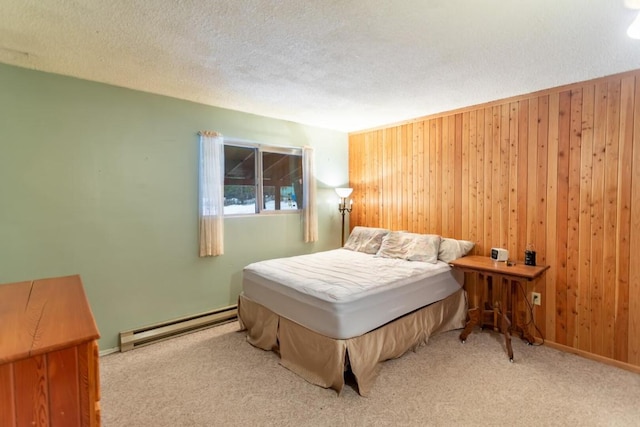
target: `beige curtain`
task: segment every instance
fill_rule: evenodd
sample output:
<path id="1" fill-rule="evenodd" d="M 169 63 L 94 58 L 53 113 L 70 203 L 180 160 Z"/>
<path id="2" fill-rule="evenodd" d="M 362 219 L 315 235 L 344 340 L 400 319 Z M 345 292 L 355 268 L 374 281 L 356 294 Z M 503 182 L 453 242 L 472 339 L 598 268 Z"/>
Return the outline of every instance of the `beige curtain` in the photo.
<path id="1" fill-rule="evenodd" d="M 314 165 L 314 151 L 312 147 L 304 147 L 303 150 L 303 204 L 304 242 L 316 242 L 318 238 L 317 204 L 316 199 L 316 183 Z"/>
<path id="2" fill-rule="evenodd" d="M 223 136 L 215 132 L 206 131 L 199 133 L 200 139 L 199 186 L 199 257 L 223 255 L 224 210 L 224 149 Z"/>

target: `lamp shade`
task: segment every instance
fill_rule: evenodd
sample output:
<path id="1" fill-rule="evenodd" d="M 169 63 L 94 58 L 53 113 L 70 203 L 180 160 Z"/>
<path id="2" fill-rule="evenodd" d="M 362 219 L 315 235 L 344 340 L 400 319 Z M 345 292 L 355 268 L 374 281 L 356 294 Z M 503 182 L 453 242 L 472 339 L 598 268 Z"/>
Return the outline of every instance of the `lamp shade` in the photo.
<path id="1" fill-rule="evenodd" d="M 627 8 L 636 10 L 640 9 L 640 0 L 624 0 L 624 3 Z"/>
<path id="2" fill-rule="evenodd" d="M 339 197 L 344 198 L 346 198 L 350 196 L 353 190 L 352 188 L 335 188 L 335 190 Z"/>

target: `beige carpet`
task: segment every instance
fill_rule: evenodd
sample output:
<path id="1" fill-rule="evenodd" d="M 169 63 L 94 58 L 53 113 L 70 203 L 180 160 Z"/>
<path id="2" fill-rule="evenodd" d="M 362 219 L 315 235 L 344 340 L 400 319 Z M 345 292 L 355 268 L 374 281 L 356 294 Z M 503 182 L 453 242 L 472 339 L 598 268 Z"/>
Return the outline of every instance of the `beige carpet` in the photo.
<path id="1" fill-rule="evenodd" d="M 228 324 L 123 353 L 101 357 L 102 420 L 105 427 L 126 426 L 425 426 L 505 425 L 514 426 L 640 426 L 640 375 L 545 347 L 527 346 L 518 339 L 514 340 L 515 363 L 509 363 L 499 335 L 491 332 L 474 332 L 463 345 L 458 340 L 458 330 L 433 337 L 427 345 L 398 359 L 383 363 L 376 383 L 370 397 L 361 397 L 348 385 L 340 396 L 333 392 L 310 384 L 278 364 L 278 357 L 273 353 L 257 349 L 248 344 L 234 321 Z"/>

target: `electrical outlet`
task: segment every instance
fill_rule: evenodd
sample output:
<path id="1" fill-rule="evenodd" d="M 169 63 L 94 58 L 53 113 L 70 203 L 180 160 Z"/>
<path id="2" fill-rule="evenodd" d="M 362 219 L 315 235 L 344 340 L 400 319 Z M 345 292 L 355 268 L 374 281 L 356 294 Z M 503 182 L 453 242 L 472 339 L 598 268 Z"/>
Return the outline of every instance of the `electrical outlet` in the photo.
<path id="1" fill-rule="evenodd" d="M 533 304 L 536 305 L 540 306 L 541 304 L 541 294 L 533 291 L 531 295 Z"/>

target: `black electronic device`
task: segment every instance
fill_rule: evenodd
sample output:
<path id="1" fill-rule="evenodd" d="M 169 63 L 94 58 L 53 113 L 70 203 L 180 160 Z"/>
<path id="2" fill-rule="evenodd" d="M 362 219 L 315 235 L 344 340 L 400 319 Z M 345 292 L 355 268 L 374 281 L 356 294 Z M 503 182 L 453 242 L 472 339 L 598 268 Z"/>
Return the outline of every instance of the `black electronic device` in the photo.
<path id="1" fill-rule="evenodd" d="M 532 250 L 525 250 L 524 263 L 526 265 L 532 266 L 536 266 L 536 252 Z"/>

